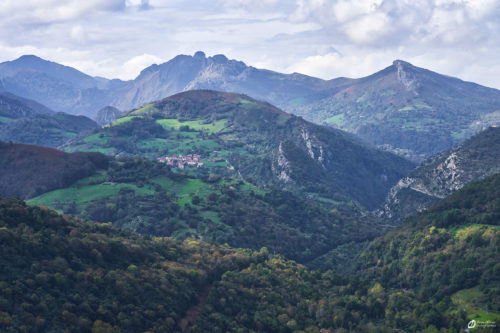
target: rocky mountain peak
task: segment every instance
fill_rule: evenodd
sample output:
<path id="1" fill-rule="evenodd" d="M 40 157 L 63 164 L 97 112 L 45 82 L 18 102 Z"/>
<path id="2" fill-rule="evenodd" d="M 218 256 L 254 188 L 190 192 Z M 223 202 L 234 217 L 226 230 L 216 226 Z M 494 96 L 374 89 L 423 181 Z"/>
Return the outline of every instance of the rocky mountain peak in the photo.
<path id="1" fill-rule="evenodd" d="M 22 55 L 22 56 L 15 60 L 13 61 L 16 62 L 17 62 L 25 64 L 42 63 L 47 61 L 35 55 Z"/>
<path id="2" fill-rule="evenodd" d="M 413 70 L 414 66 L 407 62 L 400 60 L 396 60 L 392 63 L 396 70 L 396 74 L 399 82 L 404 86 L 407 91 L 412 91 L 419 87 L 419 84 Z"/>
<path id="3" fill-rule="evenodd" d="M 393 65 L 395 66 L 408 67 L 415 67 L 410 63 L 403 60 L 397 59 L 393 61 Z"/>
<path id="4" fill-rule="evenodd" d="M 202 51 L 198 51 L 194 54 L 193 58 L 198 59 L 205 59 L 206 57 L 205 53 Z"/>
<path id="5" fill-rule="evenodd" d="M 223 63 L 228 62 L 229 59 L 224 55 L 222 54 L 217 54 L 212 57 L 212 60 L 216 63 Z"/>
<path id="6" fill-rule="evenodd" d="M 141 71 L 138 77 L 141 77 L 157 71 L 159 67 L 160 66 L 156 64 L 152 64 Z"/>

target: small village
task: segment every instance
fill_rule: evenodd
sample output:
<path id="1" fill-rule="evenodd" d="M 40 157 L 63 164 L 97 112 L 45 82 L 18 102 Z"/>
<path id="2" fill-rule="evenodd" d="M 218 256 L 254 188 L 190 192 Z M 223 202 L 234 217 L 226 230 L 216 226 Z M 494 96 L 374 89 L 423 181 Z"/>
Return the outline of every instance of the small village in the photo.
<path id="1" fill-rule="evenodd" d="M 157 158 L 158 161 L 166 164 L 175 168 L 183 169 L 186 167 L 195 167 L 199 168 L 203 166 L 203 162 L 200 161 L 201 156 L 198 154 L 188 154 L 184 156 L 182 155 L 177 156 L 177 155 L 161 157 Z"/>

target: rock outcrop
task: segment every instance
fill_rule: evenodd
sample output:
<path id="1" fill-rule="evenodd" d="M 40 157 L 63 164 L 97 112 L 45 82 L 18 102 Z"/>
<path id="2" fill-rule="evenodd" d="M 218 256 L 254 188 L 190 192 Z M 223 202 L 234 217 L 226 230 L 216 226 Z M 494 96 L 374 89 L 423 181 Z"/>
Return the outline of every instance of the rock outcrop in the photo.
<path id="1" fill-rule="evenodd" d="M 429 159 L 412 171 L 391 189 L 383 206 L 376 214 L 398 222 L 409 216 L 428 208 L 431 204 L 443 198 L 460 189 L 470 182 L 479 180 L 496 173 L 500 172 L 500 128 L 492 127 L 469 139 L 461 145 L 446 152 L 437 155 Z"/>
<path id="2" fill-rule="evenodd" d="M 98 111 L 95 120 L 100 126 L 106 125 L 112 122 L 120 116 L 122 112 L 118 109 L 114 107 L 110 106 L 106 106 Z"/>

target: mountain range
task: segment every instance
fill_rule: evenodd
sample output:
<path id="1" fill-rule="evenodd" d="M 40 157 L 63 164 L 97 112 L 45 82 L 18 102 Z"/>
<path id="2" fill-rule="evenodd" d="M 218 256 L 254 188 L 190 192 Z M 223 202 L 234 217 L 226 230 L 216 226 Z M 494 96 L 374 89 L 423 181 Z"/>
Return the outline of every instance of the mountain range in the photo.
<path id="1" fill-rule="evenodd" d="M 221 55 L 210 57 L 199 51 L 193 56 L 180 55 L 166 63 L 145 68 L 135 80 L 125 81 L 91 77 L 72 68 L 31 56 L 0 64 L 0 141 L 0 160 L 0 196 L 22 198 L 0 198 L 0 332 L 8 332 L 246 332 L 459 332 L 471 325 L 491 325 L 481 331 L 494 333 L 500 320 L 500 164 L 499 91 L 435 73 L 398 60 L 383 70 L 365 78 L 322 80 L 299 74 L 283 74 L 254 68 Z M 408 160 L 425 161 L 418 166 Z"/>
<path id="2" fill-rule="evenodd" d="M 118 81 L 95 78 L 87 75 L 73 68 L 48 61 L 32 55 L 25 55 L 15 60 L 0 63 L 0 78 L 4 90 L 19 96 L 35 100 L 56 111 L 80 115 L 92 116 L 102 107 L 108 105 L 107 89 Z"/>
<path id="3" fill-rule="evenodd" d="M 368 142 L 416 161 L 420 161 L 436 153 L 454 146 L 481 130 L 500 123 L 500 91 L 435 73 L 398 60 L 388 67 L 372 75 L 357 79 L 340 78 L 324 80 L 299 74 L 284 74 L 247 66 L 242 62 L 228 59 L 222 55 L 208 57 L 202 52 L 197 52 L 194 56 L 180 55 L 163 64 L 150 66 L 142 71 L 136 79 L 128 81 L 114 80 L 88 76 L 69 67 L 49 62 L 34 56 L 24 56 L 16 60 L 0 63 L 0 79 L 5 90 L 17 95 L 36 100 L 55 110 L 94 117 L 99 110 L 108 105 L 127 110 L 140 107 L 147 103 L 164 98 L 179 92 L 195 89 L 208 89 L 240 93 L 271 103 L 285 110 L 317 123 L 323 123 L 355 133 Z"/>
<path id="4" fill-rule="evenodd" d="M 450 77 L 445 76 L 412 65 L 403 61 L 397 60 L 390 66 L 368 77 L 352 80 L 326 98 L 294 108 L 292 112 L 316 122 L 325 122 L 342 129 L 354 133 L 374 145 L 400 154 L 417 161 L 435 154 L 454 146 L 474 134 L 491 126 L 500 125 L 500 91 Z"/>

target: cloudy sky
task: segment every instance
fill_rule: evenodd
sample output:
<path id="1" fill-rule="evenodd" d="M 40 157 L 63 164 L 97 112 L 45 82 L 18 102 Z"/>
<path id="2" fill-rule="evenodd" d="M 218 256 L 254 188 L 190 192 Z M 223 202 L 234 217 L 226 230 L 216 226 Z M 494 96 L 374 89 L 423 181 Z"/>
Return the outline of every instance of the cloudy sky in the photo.
<path id="1" fill-rule="evenodd" d="M 340 76 L 355 77 L 365 76 L 390 65 L 394 59 L 402 59 L 421 67 L 500 89 L 500 0 L 220 0 L 0 0 L 0 61 L 12 60 L 24 54 L 35 54 L 43 58 L 72 66 L 91 75 L 125 79 L 132 79 L 146 66 L 167 61 L 178 54 L 191 54 L 202 49 L 207 55 L 224 54 L 230 58 L 241 60 L 252 66 L 284 72 L 298 72 L 328 79 Z"/>

